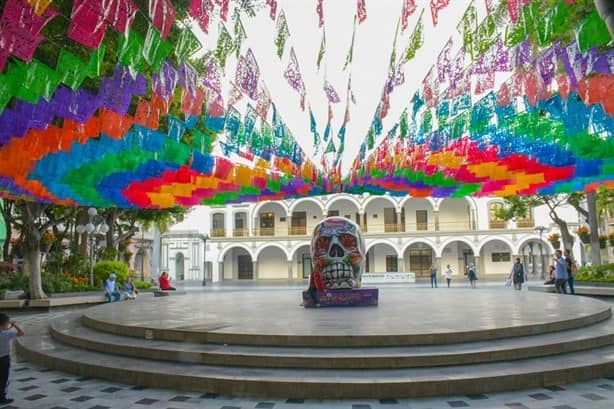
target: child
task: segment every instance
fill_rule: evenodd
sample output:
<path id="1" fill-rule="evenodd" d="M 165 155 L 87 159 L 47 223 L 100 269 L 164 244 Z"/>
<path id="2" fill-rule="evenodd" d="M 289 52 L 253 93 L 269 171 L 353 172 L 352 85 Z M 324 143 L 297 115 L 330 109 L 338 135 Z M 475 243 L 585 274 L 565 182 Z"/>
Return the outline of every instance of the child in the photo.
<path id="1" fill-rule="evenodd" d="M 10 364 L 10 359 L 13 339 L 25 335 L 24 332 L 18 324 L 11 320 L 8 314 L 0 313 L 0 404 L 8 404 L 14 401 L 11 399 L 7 399 L 8 391 Z"/>

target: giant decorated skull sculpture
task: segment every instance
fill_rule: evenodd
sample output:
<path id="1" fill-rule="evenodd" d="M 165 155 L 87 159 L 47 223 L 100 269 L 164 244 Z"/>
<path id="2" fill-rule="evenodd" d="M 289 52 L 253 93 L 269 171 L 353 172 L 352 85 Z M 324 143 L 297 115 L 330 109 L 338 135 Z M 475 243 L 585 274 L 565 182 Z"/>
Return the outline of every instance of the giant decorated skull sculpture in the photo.
<path id="1" fill-rule="evenodd" d="M 314 287 L 319 291 L 359 288 L 361 284 L 361 279 L 365 266 L 365 242 L 361 231 L 358 225 L 343 217 L 330 217 L 325 219 L 315 227 L 311 244 L 311 253 L 313 266 L 310 278 L 310 287 Z"/>

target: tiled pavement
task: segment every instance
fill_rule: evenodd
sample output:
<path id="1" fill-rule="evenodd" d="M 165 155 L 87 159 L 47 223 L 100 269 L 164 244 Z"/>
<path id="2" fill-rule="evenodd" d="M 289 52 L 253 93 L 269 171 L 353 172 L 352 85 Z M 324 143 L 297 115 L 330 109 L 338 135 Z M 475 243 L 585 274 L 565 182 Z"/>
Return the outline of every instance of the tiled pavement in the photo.
<path id="1" fill-rule="evenodd" d="M 199 394 L 149 389 L 91 379 L 85 379 L 59 372 L 47 370 L 27 362 L 20 362 L 16 360 L 13 364 L 10 389 L 10 396 L 15 399 L 14 403 L 0 408 L 15 409 L 109 409 L 145 408 L 158 409 L 314 409 L 391 409 L 400 408 L 423 409 L 455 408 L 512 409 L 614 409 L 614 378 L 596 380 L 589 382 L 571 385 L 552 386 L 548 388 L 482 395 L 402 400 L 395 399 L 342 401 L 248 399 L 225 397 L 212 394 Z M 30 324 L 43 321 L 68 312 L 63 310 L 49 313 L 16 312 L 11 315 L 26 327 Z"/>

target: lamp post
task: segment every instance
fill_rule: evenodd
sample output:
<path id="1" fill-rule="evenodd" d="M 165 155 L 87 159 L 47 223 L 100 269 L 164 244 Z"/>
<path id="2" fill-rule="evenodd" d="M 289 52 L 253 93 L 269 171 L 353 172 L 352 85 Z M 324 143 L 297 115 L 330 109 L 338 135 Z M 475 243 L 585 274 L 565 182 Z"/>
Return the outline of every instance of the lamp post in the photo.
<path id="1" fill-rule="evenodd" d="M 207 253 L 207 242 L 210 238 L 208 234 L 204 234 L 202 237 L 204 243 L 203 264 L 203 277 L 202 286 L 206 286 L 207 274 L 206 251 Z"/>
<path id="2" fill-rule="evenodd" d="M 543 257 L 542 238 L 543 233 L 546 228 L 547 227 L 542 226 L 539 226 L 535 227 L 535 230 L 539 232 L 539 243 L 540 259 L 541 279 L 544 279 Z"/>
<path id="3" fill-rule="evenodd" d="M 109 231 L 109 227 L 99 215 L 96 208 L 92 207 L 88 209 L 88 216 L 89 222 L 85 225 L 79 225 L 75 228 L 78 234 L 88 233 L 89 254 L 90 266 L 90 286 L 94 287 L 94 276 L 93 272 L 94 254 L 95 234 L 105 234 Z"/>

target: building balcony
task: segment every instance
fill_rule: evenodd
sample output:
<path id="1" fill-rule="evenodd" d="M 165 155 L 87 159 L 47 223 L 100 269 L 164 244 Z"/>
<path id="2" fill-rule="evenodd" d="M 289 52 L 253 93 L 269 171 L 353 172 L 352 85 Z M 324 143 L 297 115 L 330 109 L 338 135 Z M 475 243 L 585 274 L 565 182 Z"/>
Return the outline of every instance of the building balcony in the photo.
<path id="1" fill-rule="evenodd" d="M 506 227 L 506 221 L 500 220 L 493 220 L 489 221 L 489 228 L 492 229 L 505 229 Z"/>
<path id="2" fill-rule="evenodd" d="M 530 219 L 524 219 L 522 220 L 517 220 L 516 223 L 517 228 L 533 228 L 535 227 L 535 223 L 534 220 Z"/>
<path id="3" fill-rule="evenodd" d="M 223 228 L 215 228 L 211 230 L 210 235 L 213 238 L 225 237 L 226 235 L 226 230 Z"/>
<path id="4" fill-rule="evenodd" d="M 233 237 L 247 237 L 248 235 L 248 229 L 242 228 L 236 228 L 234 229 L 233 230 Z"/>
<path id="5" fill-rule="evenodd" d="M 290 236 L 298 236 L 307 235 L 307 227 L 305 226 L 301 226 L 295 227 L 297 226 L 293 227 L 289 227 L 289 232 L 288 232 Z"/>

